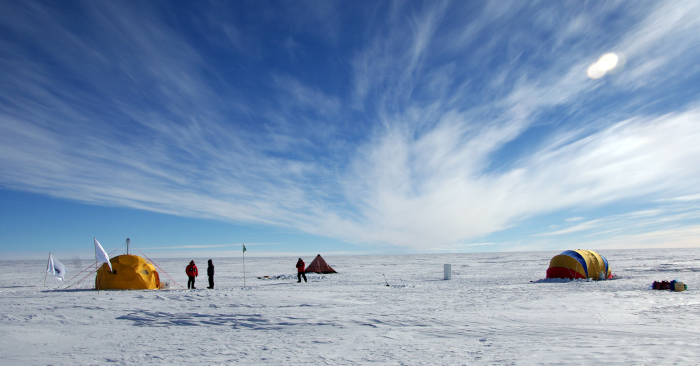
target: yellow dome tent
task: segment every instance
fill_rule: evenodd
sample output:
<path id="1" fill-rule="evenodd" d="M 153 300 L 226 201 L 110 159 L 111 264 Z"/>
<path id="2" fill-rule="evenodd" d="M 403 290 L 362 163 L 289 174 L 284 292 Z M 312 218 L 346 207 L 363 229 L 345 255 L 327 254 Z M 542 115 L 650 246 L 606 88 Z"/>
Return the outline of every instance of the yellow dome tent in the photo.
<path id="1" fill-rule="evenodd" d="M 160 281 L 158 273 L 153 265 L 139 256 L 126 254 L 113 257 L 110 261 L 114 272 L 110 272 L 109 267 L 105 262 L 97 272 L 95 283 L 96 290 L 121 290 L 160 289 Z"/>

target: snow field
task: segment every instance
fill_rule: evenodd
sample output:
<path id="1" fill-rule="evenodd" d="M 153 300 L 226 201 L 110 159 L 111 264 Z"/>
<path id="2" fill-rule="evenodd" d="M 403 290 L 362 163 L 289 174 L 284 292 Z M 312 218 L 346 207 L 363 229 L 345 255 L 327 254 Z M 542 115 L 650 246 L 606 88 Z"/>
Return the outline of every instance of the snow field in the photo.
<path id="1" fill-rule="evenodd" d="M 198 290 L 178 289 L 155 291 L 93 291 L 94 275 L 75 289 L 61 290 L 61 283 L 49 277 L 47 289 L 42 289 L 45 261 L 0 262 L 0 365 L 172 364 L 327 365 L 387 364 L 392 365 L 531 365 L 547 364 L 692 365 L 700 362 L 700 299 L 697 289 L 700 284 L 700 250 L 658 250 L 602 250 L 618 279 L 598 282 L 543 280 L 550 259 L 558 252 L 496 253 L 389 256 L 353 256 L 323 257 L 340 273 L 327 275 L 308 274 L 309 283 L 296 284 L 295 258 L 246 258 L 246 284 L 243 288 L 241 258 L 214 258 L 216 290 L 206 290 L 206 275 L 197 277 Z M 181 284 L 187 284 L 184 269 L 190 259 L 153 259 Z M 688 284 L 688 292 L 648 291 L 650 282 L 676 278 Z M 65 261 L 70 277 L 89 264 Z M 443 281 L 443 263 L 452 263 L 452 281 Z M 204 274 L 208 258 L 194 259 Z M 261 276 L 281 276 L 281 279 L 259 280 Z"/>

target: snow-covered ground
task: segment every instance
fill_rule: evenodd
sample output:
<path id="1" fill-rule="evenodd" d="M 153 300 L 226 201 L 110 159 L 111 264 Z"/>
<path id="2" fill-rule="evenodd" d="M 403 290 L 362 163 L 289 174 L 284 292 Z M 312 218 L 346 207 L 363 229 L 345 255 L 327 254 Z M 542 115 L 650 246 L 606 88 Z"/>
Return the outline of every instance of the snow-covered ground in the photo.
<path id="1" fill-rule="evenodd" d="M 94 275 L 76 289 L 60 290 L 63 284 L 49 277 L 47 289 L 43 289 L 45 261 L 0 261 L 0 365 L 168 364 L 333 365 L 387 364 L 392 365 L 516 365 L 549 364 L 689 365 L 700 364 L 700 249 L 598 251 L 608 259 L 618 279 L 598 282 L 576 281 L 542 281 L 553 252 L 455 254 L 394 256 L 327 256 L 326 261 L 341 273 L 330 275 L 308 275 L 309 283 L 296 284 L 294 258 L 246 258 L 246 288 L 240 258 L 213 258 L 217 273 L 215 290 L 206 290 L 206 276 L 198 276 L 197 290 L 115 291 L 93 291 Z M 181 284 L 187 284 L 184 269 L 189 259 L 153 259 Z M 689 291 L 677 292 L 648 290 L 651 281 L 676 279 L 686 282 Z M 71 271 L 69 278 L 90 263 L 60 259 Z M 444 263 L 452 264 L 453 280 L 443 281 Z M 206 272 L 206 258 L 195 259 L 202 273 Z M 255 277 L 281 275 L 284 279 L 260 280 Z"/>

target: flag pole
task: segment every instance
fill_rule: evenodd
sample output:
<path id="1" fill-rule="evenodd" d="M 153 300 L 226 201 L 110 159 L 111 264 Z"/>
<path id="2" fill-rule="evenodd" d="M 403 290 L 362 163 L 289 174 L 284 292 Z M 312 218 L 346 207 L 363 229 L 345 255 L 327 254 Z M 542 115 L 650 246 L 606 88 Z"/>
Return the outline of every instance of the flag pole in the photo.
<path id="1" fill-rule="evenodd" d="M 245 246 L 246 245 L 242 244 L 243 248 L 243 263 L 244 279 L 244 288 L 245 286 L 245 250 L 246 252 Z"/>
<path id="2" fill-rule="evenodd" d="M 99 272 L 97 275 L 96 288 L 98 292 L 98 297 L 99 295 Z M 97 248 L 95 245 L 95 257 L 97 260 Z M 96 270 L 98 269 L 97 265 L 97 261 L 95 264 Z M 94 241 L 96 241 L 96 239 L 94 236 Z"/>
<path id="3" fill-rule="evenodd" d="M 47 260 L 47 269 L 46 269 L 44 285 L 43 287 L 45 288 L 47 275 L 48 271 L 48 268 L 50 261 L 51 256 L 51 252 L 49 252 L 49 256 Z"/>

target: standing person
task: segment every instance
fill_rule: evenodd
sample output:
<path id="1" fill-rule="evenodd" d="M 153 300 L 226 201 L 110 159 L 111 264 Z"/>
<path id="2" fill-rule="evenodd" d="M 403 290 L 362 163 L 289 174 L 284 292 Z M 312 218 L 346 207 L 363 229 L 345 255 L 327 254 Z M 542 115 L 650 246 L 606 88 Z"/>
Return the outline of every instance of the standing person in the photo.
<path id="1" fill-rule="evenodd" d="M 304 278 L 304 282 L 307 282 L 307 279 L 305 275 L 305 265 L 304 261 L 300 258 L 299 258 L 297 263 L 296 266 L 298 273 L 298 279 L 297 283 L 300 283 L 302 277 Z"/>
<path id="2" fill-rule="evenodd" d="M 195 285 L 195 279 L 198 275 L 198 270 L 193 260 L 192 260 L 188 266 L 186 268 L 186 273 L 188 277 L 188 289 L 196 289 L 194 285 Z"/>
<path id="3" fill-rule="evenodd" d="M 208 260 L 207 276 L 208 274 L 209 287 L 206 287 L 209 289 L 213 289 L 214 287 L 214 266 L 211 259 Z"/>

